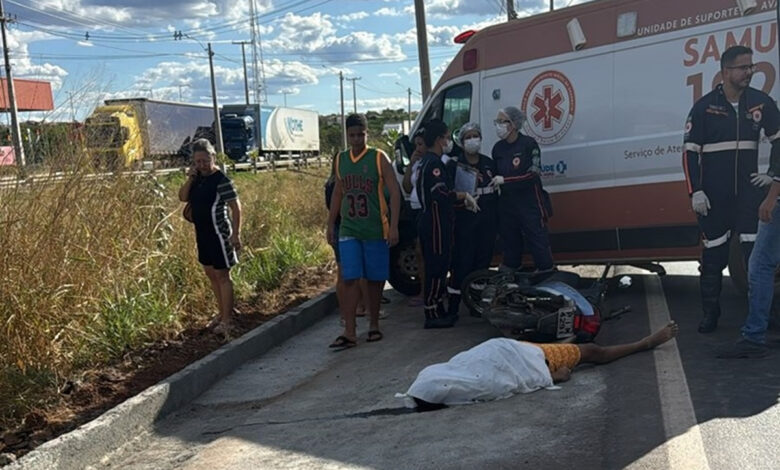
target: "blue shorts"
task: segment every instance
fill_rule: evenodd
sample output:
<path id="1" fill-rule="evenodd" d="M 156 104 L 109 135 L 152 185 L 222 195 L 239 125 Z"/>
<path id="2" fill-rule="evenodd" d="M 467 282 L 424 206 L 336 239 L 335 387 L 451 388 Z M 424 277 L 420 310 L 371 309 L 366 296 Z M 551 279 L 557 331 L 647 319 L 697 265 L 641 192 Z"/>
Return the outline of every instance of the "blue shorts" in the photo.
<path id="1" fill-rule="evenodd" d="M 349 281 L 364 278 L 370 281 L 386 281 L 389 277 L 389 247 L 386 240 L 363 240 L 352 238 L 344 238 L 339 241 L 339 251 L 341 262 L 342 279 Z"/>

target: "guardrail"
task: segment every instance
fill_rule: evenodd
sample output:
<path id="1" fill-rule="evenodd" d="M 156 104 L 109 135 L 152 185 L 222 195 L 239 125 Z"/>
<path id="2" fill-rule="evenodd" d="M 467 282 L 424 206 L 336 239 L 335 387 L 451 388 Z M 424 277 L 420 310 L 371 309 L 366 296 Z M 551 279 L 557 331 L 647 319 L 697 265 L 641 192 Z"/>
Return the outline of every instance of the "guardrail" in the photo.
<path id="1" fill-rule="evenodd" d="M 232 163 L 228 165 L 221 165 L 223 170 L 234 171 L 274 171 L 278 169 L 297 170 L 313 166 L 322 167 L 323 161 L 321 157 L 311 158 L 301 158 L 290 159 L 277 159 L 239 163 Z M 31 174 L 21 177 L 13 176 L 0 178 L 0 189 L 37 184 L 61 181 L 73 175 L 73 172 L 53 172 L 42 174 Z M 133 170 L 118 172 L 108 172 L 88 174 L 83 176 L 86 180 L 96 180 L 118 175 L 131 176 L 163 175 L 186 171 L 187 167 L 141 170 Z"/>

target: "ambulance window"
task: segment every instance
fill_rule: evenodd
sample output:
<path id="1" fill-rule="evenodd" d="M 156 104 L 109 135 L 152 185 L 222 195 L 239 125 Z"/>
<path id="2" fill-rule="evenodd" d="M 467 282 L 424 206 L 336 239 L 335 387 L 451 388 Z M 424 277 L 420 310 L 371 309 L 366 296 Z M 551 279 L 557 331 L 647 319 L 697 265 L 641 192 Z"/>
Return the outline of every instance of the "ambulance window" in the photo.
<path id="1" fill-rule="evenodd" d="M 470 81 L 451 87 L 444 92 L 444 96 L 442 120 L 447 124 L 450 129 L 458 129 L 470 120 L 470 111 L 472 88 Z"/>

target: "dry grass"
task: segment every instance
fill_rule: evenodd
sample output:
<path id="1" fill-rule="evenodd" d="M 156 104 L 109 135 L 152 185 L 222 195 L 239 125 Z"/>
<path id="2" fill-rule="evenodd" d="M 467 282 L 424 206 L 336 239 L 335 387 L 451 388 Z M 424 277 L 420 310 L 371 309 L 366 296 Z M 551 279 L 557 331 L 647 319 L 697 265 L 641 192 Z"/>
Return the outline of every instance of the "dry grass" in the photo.
<path id="1" fill-rule="evenodd" d="M 28 410 L 45 405 L 46 400 L 56 395 L 57 386 L 80 369 L 106 363 L 151 342 L 173 336 L 186 327 L 210 317 L 216 308 L 196 257 L 193 228 L 180 217 L 181 205 L 175 197 L 182 176 L 160 179 L 117 176 L 99 181 L 88 180 L 85 169 L 61 182 L 0 190 L 0 264 L 3 274 L 0 289 L 0 425 L 17 420 Z M 325 215 L 321 186 L 326 174 L 325 168 L 305 174 L 286 172 L 274 174 L 233 174 L 244 209 L 243 241 L 245 249 L 234 275 L 238 298 L 248 298 L 276 288 L 284 273 L 294 268 L 323 264 L 330 256 L 323 234 Z"/>

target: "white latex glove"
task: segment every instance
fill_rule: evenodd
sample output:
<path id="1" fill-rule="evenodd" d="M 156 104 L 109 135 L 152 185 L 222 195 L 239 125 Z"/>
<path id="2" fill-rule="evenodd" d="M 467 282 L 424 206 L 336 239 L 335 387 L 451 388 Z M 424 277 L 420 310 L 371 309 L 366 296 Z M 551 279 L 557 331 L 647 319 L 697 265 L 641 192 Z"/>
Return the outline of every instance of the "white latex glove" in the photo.
<path id="1" fill-rule="evenodd" d="M 500 175 L 498 175 L 493 177 L 493 178 L 488 185 L 490 187 L 499 187 L 499 186 L 504 184 L 504 177 Z"/>
<path id="2" fill-rule="evenodd" d="M 754 186 L 761 187 L 765 187 L 771 184 L 774 178 L 766 174 L 753 173 L 749 176 L 751 176 L 751 182 Z"/>
<path id="3" fill-rule="evenodd" d="M 478 205 L 477 201 L 471 194 L 467 193 L 465 193 L 464 201 L 466 209 L 476 213 L 476 212 L 480 211 L 480 207 Z"/>
<path id="4" fill-rule="evenodd" d="M 711 207 L 710 202 L 708 198 L 704 192 L 700 190 L 693 193 L 691 199 L 692 208 L 694 212 L 703 216 L 707 216 L 708 211 Z"/>

